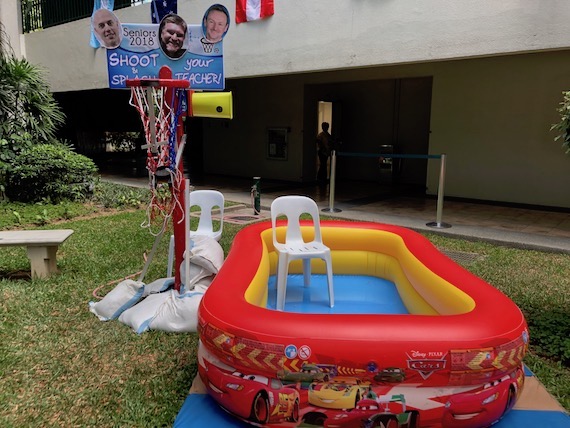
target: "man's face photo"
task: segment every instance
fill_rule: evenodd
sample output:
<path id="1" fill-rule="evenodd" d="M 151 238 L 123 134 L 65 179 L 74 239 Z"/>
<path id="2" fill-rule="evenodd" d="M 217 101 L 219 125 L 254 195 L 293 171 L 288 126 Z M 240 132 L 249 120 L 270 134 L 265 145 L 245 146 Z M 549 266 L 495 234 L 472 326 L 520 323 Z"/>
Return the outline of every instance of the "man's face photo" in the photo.
<path id="1" fill-rule="evenodd" d="M 119 20 L 112 12 L 103 8 L 95 12 L 92 17 L 92 26 L 97 38 L 104 47 L 109 48 L 117 48 L 121 42 L 120 35 L 121 37 Z"/>

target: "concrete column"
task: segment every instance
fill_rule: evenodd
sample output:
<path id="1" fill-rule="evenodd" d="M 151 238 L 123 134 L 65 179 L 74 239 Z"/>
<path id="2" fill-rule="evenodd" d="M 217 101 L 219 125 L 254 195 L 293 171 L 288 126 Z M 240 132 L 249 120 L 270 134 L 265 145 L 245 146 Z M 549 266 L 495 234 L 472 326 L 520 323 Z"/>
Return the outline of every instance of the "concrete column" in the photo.
<path id="1" fill-rule="evenodd" d="M 30 259 L 31 267 L 31 274 L 32 278 L 37 277 L 44 278 L 57 271 L 56 256 L 58 246 L 48 246 L 44 247 L 36 246 L 31 246 L 27 248 L 28 259 Z"/>
<path id="2" fill-rule="evenodd" d="M 20 0 L 0 0 L 0 22 L 1 22 L 5 32 L 9 39 L 8 41 L 12 48 L 16 57 L 19 58 L 24 56 L 24 52 L 22 32 L 22 21 L 20 11 Z"/>

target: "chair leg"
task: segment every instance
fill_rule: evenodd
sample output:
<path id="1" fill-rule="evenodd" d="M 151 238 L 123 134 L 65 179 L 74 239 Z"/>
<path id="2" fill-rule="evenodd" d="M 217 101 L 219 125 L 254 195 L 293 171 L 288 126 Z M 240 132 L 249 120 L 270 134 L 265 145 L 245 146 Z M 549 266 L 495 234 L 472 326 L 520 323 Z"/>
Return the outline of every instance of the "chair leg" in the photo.
<path id="1" fill-rule="evenodd" d="M 332 262 L 330 258 L 327 260 L 325 260 L 327 275 L 327 279 L 329 295 L 329 304 L 331 308 L 334 306 L 334 298 L 333 279 Z"/>
<path id="2" fill-rule="evenodd" d="M 288 258 L 286 254 L 280 254 L 278 259 L 277 276 L 277 292 L 276 309 L 281 311 L 285 310 L 284 309 L 286 294 L 287 280 L 288 272 Z"/>
<path id="3" fill-rule="evenodd" d="M 278 260 L 276 264 L 275 279 L 275 286 L 277 290 L 277 284 L 279 276 L 280 271 L 279 266 L 280 262 L 279 261 L 280 257 L 278 252 L 277 254 Z"/>
<path id="4" fill-rule="evenodd" d="M 308 287 L 310 286 L 311 276 L 311 259 L 307 258 L 303 259 L 303 267 L 304 283 L 304 287 Z"/>

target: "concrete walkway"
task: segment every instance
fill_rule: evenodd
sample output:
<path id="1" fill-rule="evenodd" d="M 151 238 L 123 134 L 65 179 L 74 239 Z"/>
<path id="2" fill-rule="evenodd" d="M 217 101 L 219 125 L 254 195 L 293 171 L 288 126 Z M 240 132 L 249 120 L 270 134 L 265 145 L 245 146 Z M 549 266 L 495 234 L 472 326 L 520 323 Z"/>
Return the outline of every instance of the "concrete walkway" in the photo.
<path id="1" fill-rule="evenodd" d="M 261 218 L 268 217 L 270 204 L 276 197 L 287 194 L 297 194 L 309 196 L 314 199 L 322 210 L 322 215 L 336 218 L 386 223 L 407 227 L 416 231 L 436 233 L 463 239 L 480 240 L 520 248 L 566 253 L 570 254 L 570 212 L 564 212 L 444 200 L 441 220 L 438 224 L 442 226 L 447 225 L 452 227 L 430 227 L 427 223 L 437 223 L 437 199 L 406 192 L 395 192 L 376 183 L 347 183 L 336 185 L 333 206 L 336 212 L 330 212 L 331 200 L 328 186 L 323 187 L 311 184 L 274 182 L 261 180 Z M 196 189 L 214 189 L 222 192 L 226 200 L 242 204 L 248 207 L 236 214 L 253 215 L 253 202 L 251 192 L 252 180 L 215 176 L 205 178 L 203 183 L 192 185 Z M 129 178 L 114 176 L 103 176 L 104 180 L 137 187 L 148 188 L 148 178 Z"/>

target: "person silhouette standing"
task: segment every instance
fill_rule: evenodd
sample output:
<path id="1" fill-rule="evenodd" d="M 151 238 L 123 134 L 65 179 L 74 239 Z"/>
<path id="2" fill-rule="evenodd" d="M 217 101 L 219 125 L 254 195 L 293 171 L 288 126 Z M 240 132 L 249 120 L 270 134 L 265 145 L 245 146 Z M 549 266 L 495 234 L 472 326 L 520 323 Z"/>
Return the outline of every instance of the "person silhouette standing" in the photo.
<path id="1" fill-rule="evenodd" d="M 319 160 L 319 166 L 317 174 L 317 180 L 321 183 L 326 183 L 328 178 L 328 160 L 330 156 L 332 144 L 332 136 L 328 131 L 330 126 L 328 122 L 322 122 L 321 127 L 322 131 L 318 134 L 316 139 L 317 145 L 317 152 Z"/>

